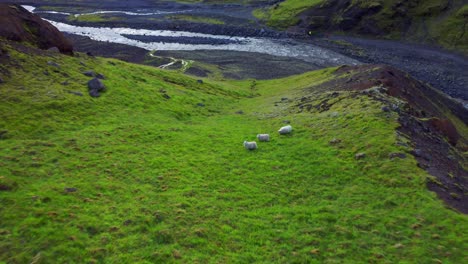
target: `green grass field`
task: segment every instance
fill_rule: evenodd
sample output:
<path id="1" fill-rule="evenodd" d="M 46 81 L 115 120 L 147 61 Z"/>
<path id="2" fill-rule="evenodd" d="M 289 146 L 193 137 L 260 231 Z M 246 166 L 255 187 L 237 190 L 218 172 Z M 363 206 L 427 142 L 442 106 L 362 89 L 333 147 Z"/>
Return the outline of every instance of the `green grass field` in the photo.
<path id="1" fill-rule="evenodd" d="M 411 154 L 405 159 L 388 159 L 389 153 L 410 151 L 396 142 L 407 140 L 397 133 L 397 113 L 383 113 L 381 103 L 359 93 L 342 92 L 328 102 L 334 105 L 327 111 L 299 112 L 293 99 L 312 95 L 318 103 L 331 95 L 313 87 L 328 78 L 335 69 L 328 69 L 271 81 L 214 81 L 206 79 L 203 83 L 178 73 L 106 59 L 81 56 L 76 58 L 59 55 L 27 55 L 9 47 L 14 66 L 7 67 L 11 74 L 0 87 L 0 132 L 0 214 L 0 263 L 455 263 L 467 262 L 467 217 L 446 208 L 426 186 L 427 173 L 418 168 Z M 89 69 L 104 74 L 107 91 L 99 98 L 91 98 L 87 93 L 86 82 L 90 79 L 81 73 Z M 257 151 L 246 151 L 241 144 L 245 140 L 254 140 L 257 133 L 271 133 L 272 142 L 260 143 Z M 289 119 L 294 130 L 292 135 L 280 136 L 275 132 Z M 355 160 L 355 153 L 366 153 L 365 159 Z M 47 65 L 48 60 L 60 63 L 60 68 Z M 334 138 L 341 139 L 341 144 L 328 144 Z M 81 92 L 85 96 L 78 96 L 69 92 Z"/>
<path id="2" fill-rule="evenodd" d="M 296 25 L 299 21 L 299 14 L 304 11 L 324 2 L 324 0 L 310 0 L 306 1 L 300 0 L 288 0 L 280 3 L 272 7 L 265 9 L 258 9 L 254 10 L 253 14 L 261 20 L 265 21 L 268 26 L 279 29 L 287 29 L 288 27 Z"/>

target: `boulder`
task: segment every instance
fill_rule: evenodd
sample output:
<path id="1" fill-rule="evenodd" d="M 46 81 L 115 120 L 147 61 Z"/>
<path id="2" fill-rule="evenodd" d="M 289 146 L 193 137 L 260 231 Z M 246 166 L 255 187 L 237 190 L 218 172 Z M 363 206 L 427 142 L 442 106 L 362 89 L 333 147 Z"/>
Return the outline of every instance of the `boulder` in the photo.
<path id="1" fill-rule="evenodd" d="M 62 53 L 72 55 L 73 53 L 73 47 L 70 41 L 64 37 L 62 33 L 50 23 L 42 19 L 37 15 L 31 13 L 21 6 L 16 4 L 0 4 L 0 36 L 9 40 L 21 42 L 28 42 L 36 46 L 41 49 L 47 50 L 55 47 Z"/>
<path id="2" fill-rule="evenodd" d="M 98 97 L 100 96 L 100 92 L 104 92 L 106 89 L 105 85 L 103 84 L 101 80 L 97 78 L 94 78 L 88 82 L 88 88 L 90 96 L 94 97 Z"/>

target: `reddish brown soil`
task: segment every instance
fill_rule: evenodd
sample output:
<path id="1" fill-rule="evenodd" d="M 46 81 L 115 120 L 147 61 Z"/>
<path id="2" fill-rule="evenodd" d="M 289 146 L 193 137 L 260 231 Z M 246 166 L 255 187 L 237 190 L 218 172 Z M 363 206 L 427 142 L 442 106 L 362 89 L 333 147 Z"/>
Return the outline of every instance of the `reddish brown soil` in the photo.
<path id="1" fill-rule="evenodd" d="M 433 191 L 451 207 L 463 213 L 468 213 L 468 172 L 461 164 L 468 164 L 466 157 L 462 154 L 468 150 L 468 135 L 463 134 L 459 131 L 466 128 L 468 121 L 468 110 L 460 103 L 448 97 L 434 89 L 412 78 L 406 73 L 391 67 L 383 65 L 363 65 L 361 66 L 344 66 L 335 71 L 335 78 L 319 86 L 320 90 L 349 91 L 361 91 L 373 97 L 373 93 L 367 93 L 366 90 L 375 87 L 382 87 L 387 95 L 398 98 L 406 102 L 404 107 L 396 108 L 392 107 L 391 102 L 379 97 L 374 98 L 388 105 L 387 110 L 399 112 L 400 132 L 411 138 L 413 149 L 412 153 L 418 161 L 418 165 L 436 178 L 428 181 L 428 188 Z"/>
<path id="2" fill-rule="evenodd" d="M 55 47 L 61 52 L 67 54 L 73 54 L 73 47 L 70 41 L 65 38 L 61 32 L 48 22 L 42 19 L 37 15 L 32 14 L 22 7 L 18 5 L 10 4 L 0 4 L 0 37 L 7 38 L 5 39 L 21 42 L 28 42 L 42 49 L 47 49 Z"/>

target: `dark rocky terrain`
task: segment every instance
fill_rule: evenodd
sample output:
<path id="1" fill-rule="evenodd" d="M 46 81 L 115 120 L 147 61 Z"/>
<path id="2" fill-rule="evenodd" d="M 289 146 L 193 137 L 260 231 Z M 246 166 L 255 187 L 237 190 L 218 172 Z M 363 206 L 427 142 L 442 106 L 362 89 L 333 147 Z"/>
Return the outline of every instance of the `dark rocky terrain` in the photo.
<path id="1" fill-rule="evenodd" d="M 404 139 L 408 136 L 412 149 L 412 153 L 418 161 L 418 166 L 428 171 L 435 178 L 428 181 L 428 187 L 448 204 L 464 213 L 468 213 L 468 173 L 465 168 L 468 163 L 466 152 L 468 148 L 468 136 L 466 132 L 466 124 L 468 124 L 468 111 L 461 103 L 457 103 L 436 90 L 414 79 L 398 69 L 383 65 L 365 65 L 353 67 L 344 66 L 337 71 L 334 78 L 320 85 L 320 89 L 324 91 L 361 91 L 369 96 L 386 104 L 381 110 L 385 112 L 396 112 L 400 115 L 399 120 L 401 125 L 398 130 L 402 139 L 401 144 L 405 144 Z M 314 106 L 308 104 L 307 98 L 302 98 L 298 106 L 302 109 L 310 109 Z M 317 107 L 326 109 L 328 107 L 327 100 Z M 451 114 L 464 123 L 457 124 Z M 398 99 L 399 101 L 389 100 L 385 95 Z"/>
<path id="2" fill-rule="evenodd" d="M 374 64 L 387 64 L 407 72 L 419 80 L 429 84 L 436 88 L 453 97 L 468 101 L 468 74 L 466 69 L 468 69 L 468 57 L 463 54 L 455 52 L 450 52 L 436 47 L 418 44 L 407 43 L 399 41 L 372 39 L 335 35 L 324 38 L 318 37 L 309 39 L 309 43 L 327 48 L 346 55 L 365 63 Z"/>
<path id="3" fill-rule="evenodd" d="M 0 36 L 10 40 L 22 42 L 28 42 L 42 49 L 56 48 L 61 52 L 67 54 L 73 54 L 73 47 L 70 41 L 63 36 L 56 28 L 49 23 L 41 19 L 38 15 L 32 14 L 20 6 L 4 4 L 0 4 Z"/>

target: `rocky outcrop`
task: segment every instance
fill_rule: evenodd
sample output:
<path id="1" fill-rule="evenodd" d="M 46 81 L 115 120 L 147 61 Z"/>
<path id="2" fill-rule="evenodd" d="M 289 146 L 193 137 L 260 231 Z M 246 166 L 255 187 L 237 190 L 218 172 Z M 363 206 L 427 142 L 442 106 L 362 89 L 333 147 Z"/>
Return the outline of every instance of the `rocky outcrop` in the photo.
<path id="1" fill-rule="evenodd" d="M 330 99 L 324 100 L 318 105 L 314 104 L 306 97 L 297 100 L 300 111 L 328 111 L 331 106 L 331 100 L 337 97 L 341 91 L 348 91 L 367 96 L 383 103 L 382 112 L 386 114 L 393 112 L 398 113 L 400 126 L 397 130 L 399 134 L 411 140 L 412 153 L 418 162 L 418 166 L 424 169 L 435 178 L 428 181 L 428 188 L 437 193 L 440 198 L 461 212 L 468 213 L 468 175 L 465 169 L 467 162 L 465 153 L 468 149 L 468 135 L 466 131 L 468 120 L 468 109 L 458 102 L 427 85 L 414 79 L 406 73 L 394 68 L 384 65 L 362 65 L 358 66 L 343 66 L 336 70 L 332 79 L 310 89 L 315 92 L 320 91 L 334 92 L 330 94 Z M 391 158 L 404 156 L 398 154 L 391 154 Z"/>
<path id="2" fill-rule="evenodd" d="M 62 33 L 50 23 L 31 13 L 19 5 L 11 4 L 0 4 L 0 36 L 9 40 L 21 42 L 28 42 L 40 48 L 45 50 L 56 47 L 61 53 L 72 55 L 73 53 L 73 47 L 70 41 L 66 39 Z"/>

